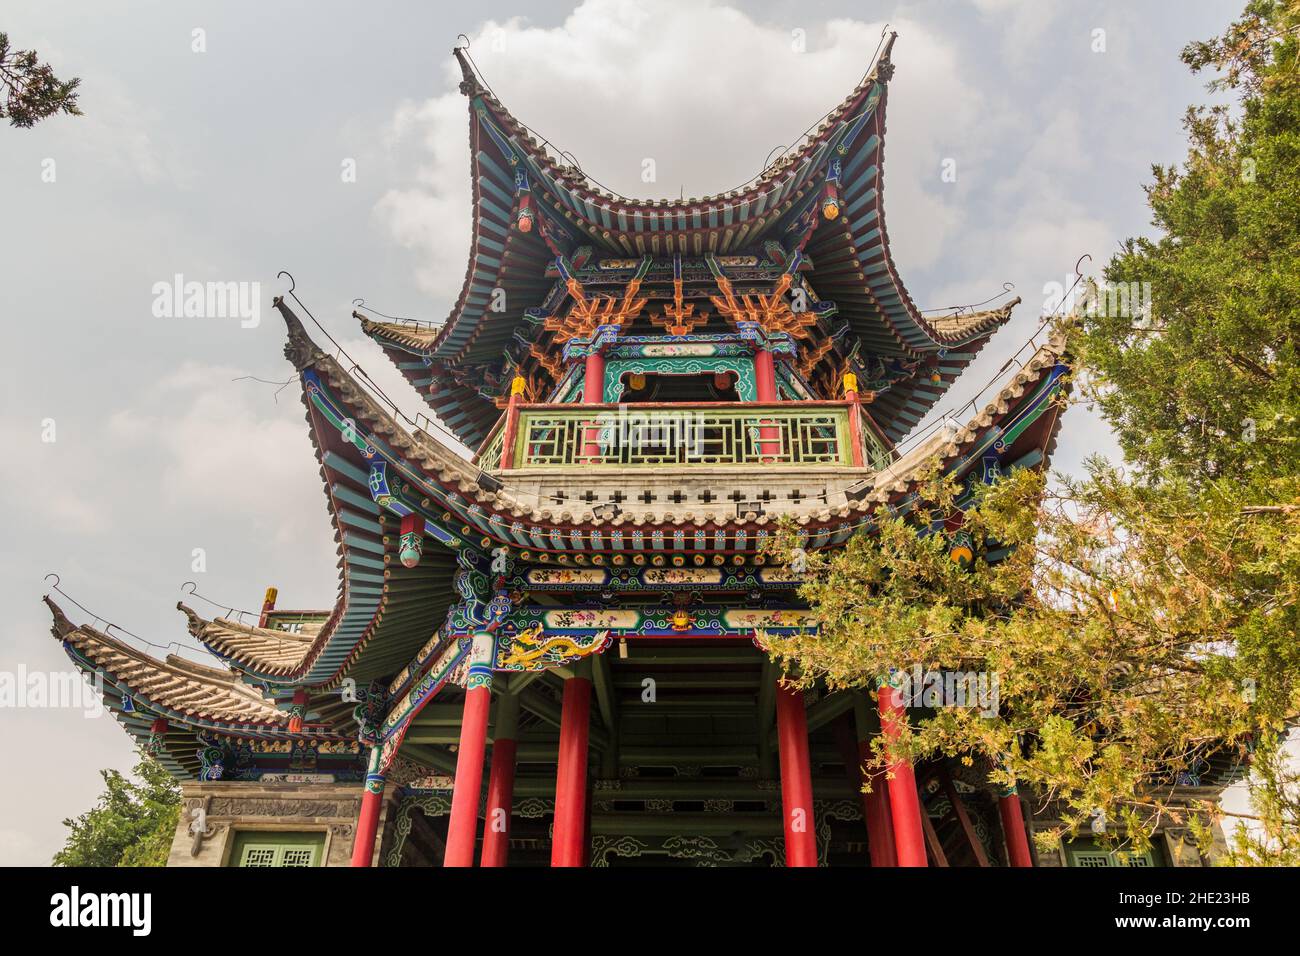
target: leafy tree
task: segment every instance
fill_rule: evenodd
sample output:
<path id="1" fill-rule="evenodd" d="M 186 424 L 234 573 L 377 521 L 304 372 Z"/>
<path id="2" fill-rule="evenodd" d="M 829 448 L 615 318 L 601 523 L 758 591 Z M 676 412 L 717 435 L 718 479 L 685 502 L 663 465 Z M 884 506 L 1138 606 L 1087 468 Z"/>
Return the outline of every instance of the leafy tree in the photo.
<path id="1" fill-rule="evenodd" d="M 114 770 L 101 770 L 106 787 L 95 807 L 77 818 L 63 821 L 70 831 L 64 847 L 52 859 L 55 866 L 132 867 L 165 865 L 177 825 L 180 808 L 179 786 L 160 765 L 147 755 L 143 755 L 133 771 L 135 781 Z"/>
<path id="2" fill-rule="evenodd" d="M 30 128 L 37 122 L 61 112 L 73 115 L 83 115 L 77 103 L 80 78 L 63 81 L 58 79 L 49 65 L 40 62 L 35 50 L 12 50 L 7 33 L 0 32 L 0 83 L 4 88 L 5 97 L 0 109 L 0 118 L 9 117 L 11 127 Z"/>
<path id="3" fill-rule="evenodd" d="M 920 711 L 888 755 L 877 740 L 877 758 L 949 756 L 986 766 L 994 783 L 1016 783 L 1061 808 L 1062 827 L 1041 837 L 1048 844 L 1104 815 L 1142 849 L 1159 823 L 1184 822 L 1203 845 L 1210 842 L 1218 807 L 1186 808 L 1170 801 L 1173 786 L 1254 751 L 1259 833 L 1238 835 L 1229 862 L 1300 859 L 1300 799 L 1278 753 L 1277 738 L 1300 706 L 1300 459 L 1297 449 L 1300 383 L 1296 352 L 1300 283 L 1300 191 L 1294 173 L 1300 159 L 1300 4 L 1255 0 L 1220 39 L 1188 46 L 1182 59 L 1192 68 L 1224 71 L 1216 86 L 1240 94 L 1240 109 L 1192 109 L 1185 120 L 1191 147 L 1182 168 L 1155 167 L 1148 198 L 1159 235 L 1128 240 L 1104 272 L 1110 283 L 1151 290 L 1150 299 L 1094 296 L 1067 326 L 1083 399 L 1097 402 L 1119 436 L 1131 473 L 1093 459 L 1083 480 L 1054 482 L 1023 472 L 980 491 L 974 507 L 959 515 L 956 486 L 931 474 L 917 511 L 905 519 L 880 516 L 876 535 L 855 537 L 841 552 L 811 554 L 801 593 L 819 613 L 820 631 L 769 642 L 803 683 L 822 679 L 832 688 L 869 686 L 893 669 L 983 671 L 1000 679 L 997 716 L 962 707 Z M 969 566 L 952 561 L 943 523 L 958 521 L 980 547 Z M 771 547 L 786 562 L 799 540 L 792 526 Z"/>
<path id="4" fill-rule="evenodd" d="M 1295 473 L 1300 450 L 1300 365 L 1297 361 L 1300 326 L 1300 270 L 1296 269 L 1300 226 L 1300 185 L 1294 172 L 1300 165 L 1300 3 L 1255 0 L 1219 40 L 1188 45 L 1182 57 L 1195 71 L 1211 67 L 1225 71 L 1210 87 L 1240 92 L 1240 107 L 1190 108 L 1185 119 L 1191 149 L 1182 168 L 1156 166 L 1147 194 L 1158 238 L 1130 238 L 1110 263 L 1105 276 L 1115 283 L 1147 283 L 1152 292 L 1150 315 L 1105 309 L 1090 315 L 1079 358 L 1100 376 L 1097 396 L 1127 456 L 1153 482 L 1171 473 L 1193 482 Z"/>

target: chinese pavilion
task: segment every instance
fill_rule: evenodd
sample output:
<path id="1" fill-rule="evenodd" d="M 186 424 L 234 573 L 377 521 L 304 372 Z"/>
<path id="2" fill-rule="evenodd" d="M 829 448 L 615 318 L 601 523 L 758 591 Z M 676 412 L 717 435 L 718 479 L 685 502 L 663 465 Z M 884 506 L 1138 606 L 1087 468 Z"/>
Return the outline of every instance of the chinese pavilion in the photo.
<path id="1" fill-rule="evenodd" d="M 211 665 L 153 657 L 90 625 L 74 625 L 52 601 L 55 634 L 77 666 L 101 679 L 110 711 L 183 785 L 184 805 L 172 865 L 725 865 L 1033 865 L 1026 808 L 1016 793 L 996 793 L 975 767 L 899 764 L 865 794 L 862 766 L 871 738 L 907 719 L 895 693 L 794 691 L 763 650 L 765 637 L 817 624 L 797 598 L 798 572 L 769 563 L 764 547 L 781 518 L 793 519 L 808 550 L 835 548 L 885 514 L 907 513 L 928 464 L 973 484 L 1019 468 L 1043 468 L 1054 442 L 1065 363 L 1059 336 L 1040 346 L 965 426 L 936 429 L 903 454 L 896 450 L 1009 316 L 1013 306 L 928 317 L 915 307 L 892 262 L 883 213 L 883 153 L 892 35 L 870 73 L 803 143 L 743 189 L 700 199 L 633 201 L 597 189 L 579 169 L 555 160 L 478 80 L 464 52 L 457 49 L 468 106 L 474 230 L 465 285 L 442 325 L 355 316 L 457 440 L 478 450 L 469 460 L 377 399 L 366 379 L 317 346 L 290 302 L 278 298 L 338 547 L 338 598 L 327 610 L 282 610 L 271 588 L 259 615 L 207 618 L 181 603 L 189 631 L 217 660 Z"/>

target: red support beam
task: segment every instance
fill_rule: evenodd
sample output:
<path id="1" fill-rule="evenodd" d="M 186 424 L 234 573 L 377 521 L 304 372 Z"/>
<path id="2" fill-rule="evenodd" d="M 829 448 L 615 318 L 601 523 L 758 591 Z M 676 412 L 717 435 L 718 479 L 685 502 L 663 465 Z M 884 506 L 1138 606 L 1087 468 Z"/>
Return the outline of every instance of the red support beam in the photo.
<path id="1" fill-rule="evenodd" d="M 921 809 L 913 767 L 908 761 L 897 760 L 889 764 L 888 769 L 891 776 L 888 783 L 897 865 L 903 867 L 926 867 L 927 861 Z M 896 690 L 887 684 L 882 684 L 878 691 L 878 706 L 882 731 L 888 745 L 897 740 L 906 721 L 906 715 Z"/>
<path id="2" fill-rule="evenodd" d="M 754 355 L 754 362 L 756 401 L 763 403 L 777 402 L 777 393 L 775 379 L 775 371 L 773 354 L 765 349 L 757 349 Z"/>
<path id="3" fill-rule="evenodd" d="M 868 831 L 871 862 L 873 867 L 894 867 L 898 865 L 894 836 L 888 783 L 884 773 L 875 773 L 871 779 L 872 790 L 864 796 L 864 814 Z M 872 756 L 869 740 L 859 743 L 861 760 L 864 765 Z"/>
<path id="4" fill-rule="evenodd" d="M 479 802 L 481 790 L 491 695 L 490 685 L 479 685 L 466 691 L 444 859 L 444 867 L 473 867 Z"/>
<path id="5" fill-rule="evenodd" d="M 1033 867 L 1033 855 L 1030 848 L 1022 809 L 1018 793 L 1013 792 L 999 796 L 999 812 L 1007 848 L 1009 862 L 1012 867 Z"/>
<path id="6" fill-rule="evenodd" d="M 756 400 L 760 403 L 774 403 L 778 401 L 773 353 L 765 349 L 757 349 L 754 355 L 754 365 Z M 759 452 L 766 459 L 773 459 L 780 454 L 780 437 L 778 428 L 774 425 L 760 426 L 759 433 Z"/>
<path id="7" fill-rule="evenodd" d="M 777 680 L 776 710 L 787 867 L 816 867 L 818 862 L 813 816 L 813 799 L 806 713 L 802 692 Z"/>
<path id="8" fill-rule="evenodd" d="M 586 858 L 586 808 L 588 747 L 592 686 L 591 680 L 584 676 L 575 676 L 565 681 L 562 704 L 552 848 L 552 867 L 582 867 Z"/>
<path id="9" fill-rule="evenodd" d="M 372 864 L 386 779 L 384 774 L 379 772 L 379 763 L 380 749 L 374 748 L 371 753 L 370 766 L 366 776 L 353 845 L 353 851 L 350 866 L 355 867 L 370 867 Z"/>
<path id="10" fill-rule="evenodd" d="M 595 348 L 586 356 L 585 363 L 583 387 L 583 404 L 598 405 L 604 402 L 603 390 L 605 370 L 605 357 Z M 584 457 L 593 460 L 600 456 L 599 435 L 599 428 L 592 427 L 585 430 L 583 450 Z"/>
<path id="11" fill-rule="evenodd" d="M 489 778 L 486 817 L 480 865 L 484 867 L 505 867 L 507 863 L 517 745 L 517 740 L 497 739 L 493 745 Z"/>
<path id="12" fill-rule="evenodd" d="M 480 862 L 482 867 L 503 867 L 507 865 L 516 763 L 519 703 L 517 695 L 503 694 L 498 696 L 497 713 L 493 729 L 493 741 L 483 841 Z"/>

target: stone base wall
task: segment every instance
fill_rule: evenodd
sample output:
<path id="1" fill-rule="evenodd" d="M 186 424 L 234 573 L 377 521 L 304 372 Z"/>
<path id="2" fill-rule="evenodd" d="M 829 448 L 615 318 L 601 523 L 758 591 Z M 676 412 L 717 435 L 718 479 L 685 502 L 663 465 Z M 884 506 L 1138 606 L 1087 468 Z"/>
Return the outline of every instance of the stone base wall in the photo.
<path id="1" fill-rule="evenodd" d="M 362 784 L 262 784 L 255 782 L 218 781 L 182 783 L 182 810 L 167 867 L 229 866 L 237 833 L 255 831 L 324 833 L 325 840 L 321 866 L 349 866 L 362 793 Z M 382 833 L 392 801 L 390 790 L 383 803 L 379 825 Z"/>

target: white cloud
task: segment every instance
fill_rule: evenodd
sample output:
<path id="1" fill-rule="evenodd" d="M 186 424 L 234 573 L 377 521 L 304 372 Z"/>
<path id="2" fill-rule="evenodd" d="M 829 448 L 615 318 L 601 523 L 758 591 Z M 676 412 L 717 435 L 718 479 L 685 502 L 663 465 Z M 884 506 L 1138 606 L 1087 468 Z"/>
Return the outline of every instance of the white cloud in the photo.
<path id="1" fill-rule="evenodd" d="M 805 52 L 794 52 L 790 27 L 761 24 L 732 7 L 671 0 L 587 0 L 556 29 L 533 27 L 521 20 L 489 21 L 472 37 L 471 54 L 495 92 L 516 117 L 577 158 L 584 171 L 615 192 L 640 198 L 710 195 L 732 189 L 757 174 L 774 147 L 787 147 L 850 92 L 864 73 L 881 38 L 882 25 L 847 19 L 832 20 L 808 32 Z M 888 138 L 888 216 L 925 224 L 898 232 L 895 242 L 900 256 L 922 264 L 936 261 L 960 219 L 958 210 L 939 199 L 940 141 L 960 136 L 978 114 L 978 98 L 961 76 L 953 47 L 919 24 L 894 22 L 901 35 L 894 59 L 906 79 L 891 86 L 891 114 L 943 119 L 898 125 Z M 392 189 L 378 202 L 376 213 L 399 243 L 417 252 L 419 283 L 448 307 L 463 284 L 470 232 L 467 100 L 454 89 L 460 72 L 448 61 L 443 72 L 449 91 L 421 104 L 402 104 L 390 123 L 385 140 L 393 151 L 417 139 L 424 150 L 417 169 L 404 173 L 409 184 Z M 656 182 L 641 182 L 642 161 L 655 159 Z"/>

